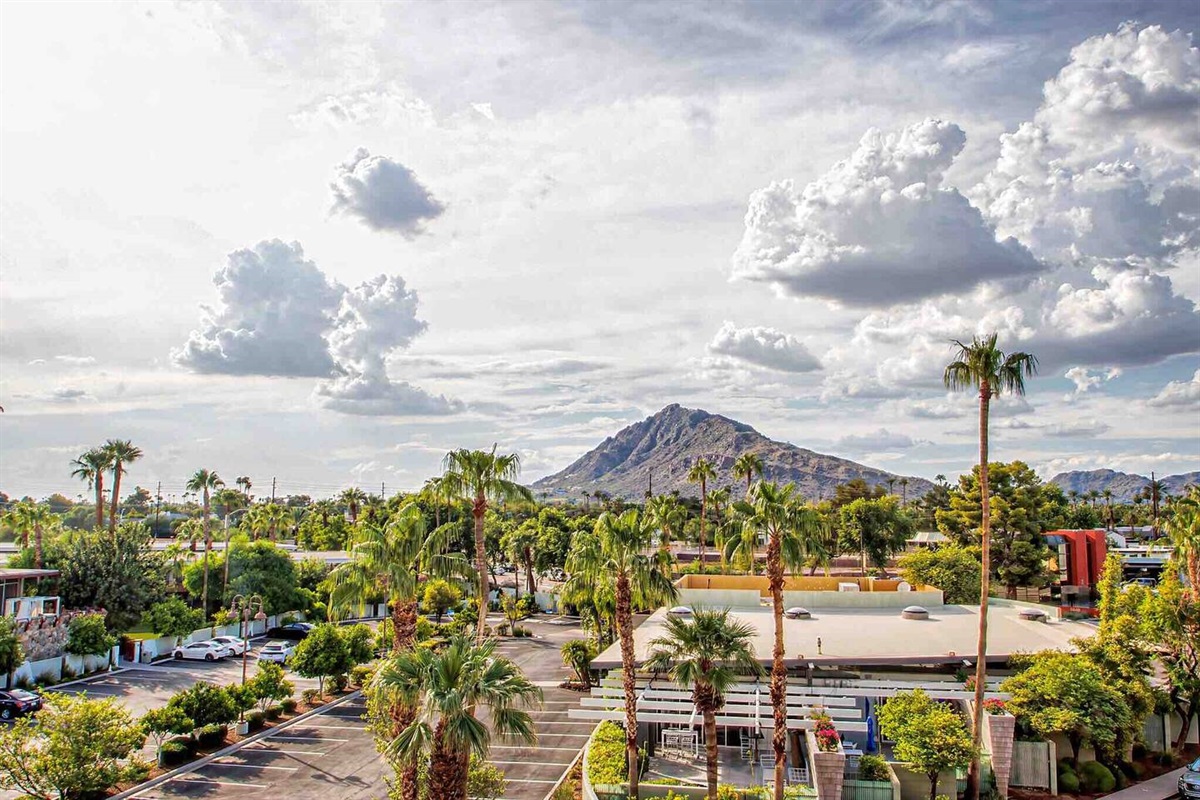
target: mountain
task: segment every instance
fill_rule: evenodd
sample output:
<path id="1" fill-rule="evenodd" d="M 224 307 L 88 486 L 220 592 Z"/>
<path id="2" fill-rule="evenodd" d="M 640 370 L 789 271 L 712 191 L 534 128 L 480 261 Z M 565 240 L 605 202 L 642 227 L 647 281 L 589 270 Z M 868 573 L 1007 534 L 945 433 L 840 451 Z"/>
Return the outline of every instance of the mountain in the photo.
<path id="1" fill-rule="evenodd" d="M 1087 471 L 1073 471 L 1060 473 L 1051 478 L 1049 482 L 1059 485 L 1065 492 L 1076 491 L 1082 496 L 1094 490 L 1100 492 L 1112 490 L 1115 502 L 1127 502 L 1149 484 L 1150 478 L 1141 475 L 1114 471 L 1109 469 L 1100 469 Z M 1182 495 L 1188 485 L 1200 485 L 1200 470 L 1161 478 L 1166 492 L 1171 495 Z"/>
<path id="2" fill-rule="evenodd" d="M 902 478 L 888 472 L 766 438 L 750 426 L 722 416 L 673 404 L 608 438 L 564 470 L 533 483 L 534 493 L 555 493 L 575 497 L 583 491 L 600 491 L 628 499 L 642 498 L 652 481 L 655 494 L 677 491 L 684 496 L 698 496 L 699 486 L 686 481 L 687 470 L 700 455 L 711 461 L 719 477 L 709 488 L 741 483 L 732 478 L 732 465 L 740 454 L 753 451 L 763 460 L 765 480 L 782 483 L 793 482 L 804 496 L 814 500 L 831 497 L 836 486 L 858 477 L 873 485 L 886 485 L 888 478 Z M 907 495 L 911 500 L 922 495 L 934 486 L 925 479 L 908 476 Z M 898 494 L 905 491 L 897 484 L 893 490 Z"/>

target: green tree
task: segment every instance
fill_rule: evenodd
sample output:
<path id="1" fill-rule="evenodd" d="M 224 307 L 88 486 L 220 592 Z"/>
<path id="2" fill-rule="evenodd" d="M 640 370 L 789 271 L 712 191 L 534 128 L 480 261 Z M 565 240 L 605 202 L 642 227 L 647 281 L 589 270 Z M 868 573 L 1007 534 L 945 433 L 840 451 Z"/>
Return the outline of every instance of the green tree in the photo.
<path id="1" fill-rule="evenodd" d="M 508 556 L 513 560 L 514 564 L 523 567 L 525 573 L 526 587 L 529 594 L 533 594 L 538 590 L 534 573 L 534 566 L 536 562 L 536 549 L 539 538 L 538 520 L 534 519 L 524 520 L 520 525 L 512 525 L 503 534 L 501 540 L 501 547 Z M 519 581 L 515 581 L 514 585 L 519 587 Z"/>
<path id="2" fill-rule="evenodd" d="M 196 728 L 194 721 L 190 718 L 178 707 L 165 706 L 149 710 L 140 718 L 140 725 L 144 735 L 149 737 L 154 741 L 156 756 L 160 758 L 162 745 L 167 738 L 173 735 L 186 735 Z"/>
<path id="3" fill-rule="evenodd" d="M 955 360 L 945 367 L 943 378 L 946 388 L 954 391 L 977 390 L 979 407 L 979 482 L 981 489 L 981 582 L 978 642 L 976 662 L 976 683 L 973 725 L 973 741 L 976 754 L 972 758 L 968 778 L 968 800 L 979 800 L 979 752 L 982 734 L 983 694 L 986 683 L 986 647 L 989 591 L 991 571 L 991 526 L 989 472 L 989 413 L 991 400 L 1005 392 L 1022 396 L 1025 391 L 1025 378 L 1033 376 L 1037 370 L 1037 357 L 1023 352 L 1005 353 L 997 347 L 998 335 L 993 333 L 983 337 L 976 336 L 969 345 L 957 340 L 952 341 L 957 349 Z"/>
<path id="4" fill-rule="evenodd" d="M 700 563 L 704 565 L 705 555 L 705 550 L 707 542 L 705 528 L 708 498 L 707 487 L 709 481 L 715 480 L 717 476 L 712 464 L 702 457 L 698 457 L 690 468 L 687 474 L 688 483 L 699 483 L 700 490 L 701 511 L 699 521 L 699 538 L 698 555 Z"/>
<path id="5" fill-rule="evenodd" d="M 36 569 L 43 569 L 43 545 L 45 532 L 60 523 L 59 517 L 51 512 L 48 505 L 23 500 L 10 508 L 3 516 L 4 522 L 23 538 L 23 548 L 29 548 L 32 534 L 34 553 L 33 564 Z"/>
<path id="6" fill-rule="evenodd" d="M 733 465 L 732 472 L 735 479 L 746 479 L 746 497 L 751 496 L 752 482 L 755 477 L 762 478 L 764 467 L 761 457 L 751 452 L 745 452 L 738 456 Z"/>
<path id="7" fill-rule="evenodd" d="M 104 527 L 104 473 L 111 467 L 111 454 L 104 448 L 92 448 L 71 462 L 73 467 L 72 476 L 77 478 L 87 483 L 88 487 L 95 490 L 95 528 L 98 530 Z"/>
<path id="8" fill-rule="evenodd" d="M 109 439 L 103 447 L 109 459 L 113 478 L 109 522 L 109 532 L 115 534 L 117 523 L 117 517 L 120 495 L 121 478 L 128 471 L 123 467 L 143 457 L 143 452 L 129 440 Z"/>
<path id="9" fill-rule="evenodd" d="M 1071 745 L 1073 762 L 1077 765 L 1081 746 L 1089 741 L 1102 758 L 1111 762 L 1118 756 L 1118 748 L 1126 739 L 1124 732 L 1129 730 L 1131 717 L 1128 705 L 1118 690 L 1107 682 L 1103 673 L 1084 656 L 1050 650 L 1033 654 L 1027 659 L 1028 667 L 1002 683 L 1000 690 L 1012 694 L 1006 708 L 1040 736 L 1065 735 Z"/>
<path id="10" fill-rule="evenodd" d="M 925 774 L 930 782 L 929 800 L 936 800 L 939 773 L 967 766 L 978 753 L 961 717 L 944 704 L 931 699 L 924 691 L 918 689 L 911 692 L 897 694 L 887 700 L 878 711 L 880 730 L 884 736 L 895 741 L 894 755 L 896 759 L 907 763 L 917 772 Z"/>
<path id="11" fill-rule="evenodd" d="M 153 551 L 147 529 L 139 523 L 127 523 L 119 526 L 115 536 L 102 536 L 95 533 L 81 533 L 72 539 L 60 566 L 59 592 L 66 608 L 100 607 L 106 609 L 106 623 L 111 631 L 127 630 L 139 621 L 143 613 L 162 597 L 165 590 L 163 555 Z"/>
<path id="12" fill-rule="evenodd" d="M 636 669 L 632 619 L 633 607 L 651 607 L 672 601 L 678 594 L 670 579 L 671 563 L 669 555 L 660 550 L 651 556 L 645 552 L 652 542 L 655 525 L 635 508 L 617 515 L 607 511 L 597 519 L 593 537 L 576 542 L 581 545 L 572 556 L 568 595 L 611 593 L 615 601 L 615 625 L 620 643 L 626 724 L 626 746 L 629 762 L 629 796 L 634 800 L 638 799 L 638 774 L 636 696 Z"/>
<path id="13" fill-rule="evenodd" d="M 167 703 L 167 707 L 177 709 L 193 721 L 196 729 L 209 725 L 227 725 L 237 719 L 239 712 L 239 702 L 227 688 L 197 681 L 191 688 L 175 693 Z"/>
<path id="14" fill-rule="evenodd" d="M 497 455 L 495 444 L 490 452 L 461 449 L 448 453 L 443 462 L 444 472 L 442 479 L 446 494 L 471 503 L 475 544 L 475 567 L 478 576 L 480 609 L 487 609 L 488 595 L 486 544 L 484 533 L 484 517 L 491 503 L 524 500 L 532 503 L 533 497 L 529 490 L 514 481 L 521 471 L 519 454 Z M 486 624 L 486 614 L 481 612 L 478 617 L 476 635 L 477 641 L 483 641 Z"/>
<path id="15" fill-rule="evenodd" d="M 428 790 L 430 799 L 467 800 L 468 768 L 471 754 L 487 759 L 493 734 L 520 739 L 531 744 L 537 741 L 533 721 L 526 709 L 538 705 L 542 692 L 525 677 L 515 663 L 495 653 L 495 639 L 476 644 L 466 637 L 456 637 L 440 652 L 422 648 L 395 654 L 378 669 L 372 690 L 407 706 L 419 708 L 421 712 L 384 748 L 385 755 L 399 764 L 415 763 L 428 756 L 429 762 Z M 490 710 L 490 726 L 478 720 L 475 712 L 482 707 Z"/>
<path id="16" fill-rule="evenodd" d="M 294 685 L 286 679 L 283 668 L 279 664 L 272 662 L 259 660 L 256 674 L 246 684 L 251 696 L 258 704 L 260 708 L 264 711 L 272 704 L 283 700 L 292 696 L 294 692 Z"/>
<path id="17" fill-rule="evenodd" d="M 901 556 L 898 563 L 903 579 L 914 586 L 922 584 L 942 589 L 945 602 L 951 604 L 972 604 L 978 602 L 981 577 L 981 568 L 977 554 L 973 549 L 952 545 L 933 548 L 924 548 Z"/>
<path id="18" fill-rule="evenodd" d="M 180 597 L 172 597 L 151 607 L 143 618 L 143 622 L 147 624 L 156 635 L 174 637 L 178 646 L 183 637 L 201 628 L 206 621 L 202 610 L 189 608 Z"/>
<path id="19" fill-rule="evenodd" d="M 360 623 L 349 627 L 339 629 L 345 643 L 349 663 L 351 667 L 370 661 L 375 658 L 374 634 L 368 625 Z"/>
<path id="20" fill-rule="evenodd" d="M 10 686 L 15 670 L 24 663 L 25 659 L 24 649 L 17 634 L 15 620 L 7 616 L 0 616 L 0 673 L 7 677 Z"/>
<path id="21" fill-rule="evenodd" d="M 574 639 L 563 643 L 560 648 L 563 663 L 574 671 L 585 691 L 590 691 L 591 685 L 590 663 L 599 653 L 594 643 L 585 639 Z"/>
<path id="22" fill-rule="evenodd" d="M 660 495 L 651 498 L 646 502 L 645 510 L 646 514 L 660 533 L 660 550 L 668 551 L 670 541 L 681 537 L 687 517 L 687 512 L 680 503 L 678 498 L 672 495 Z"/>
<path id="23" fill-rule="evenodd" d="M 321 624 L 311 630 L 308 636 L 299 642 L 292 654 L 291 666 L 296 673 L 306 678 L 317 678 L 319 682 L 319 691 L 323 696 L 323 685 L 326 677 L 347 672 L 352 665 L 346 641 L 335 624 Z"/>
<path id="24" fill-rule="evenodd" d="M 878 499 L 859 498 L 840 508 L 839 516 L 839 543 L 841 551 L 857 551 L 861 553 L 863 574 L 866 574 L 868 558 L 876 568 L 884 569 L 892 556 L 902 551 L 915 532 L 913 521 L 901 507 L 899 499 L 892 494 Z"/>
<path id="25" fill-rule="evenodd" d="M 1156 650 L 1166 681 L 1167 695 L 1172 707 L 1182 720 L 1181 732 L 1172 747 L 1179 749 L 1183 747 L 1193 720 L 1200 716 L 1200 597 L 1195 586 L 1190 590 L 1183 587 L 1176 571 L 1169 569 L 1164 571 L 1156 592 L 1146 592 L 1137 618 L 1144 624 L 1144 634 Z"/>
<path id="26" fill-rule="evenodd" d="M 149 767 L 135 757 L 147 737 L 129 712 L 112 698 L 98 699 L 49 692 L 44 697 L 44 706 L 37 716 L 24 716 L 9 726 L 0 727 L 0 788 L 18 790 L 27 797 L 42 800 L 78 800 L 100 796 L 119 783 L 143 778 Z"/>
<path id="27" fill-rule="evenodd" d="M 718 792 L 718 751 L 716 713 L 724 707 L 726 691 L 743 675 L 757 676 L 763 672 L 755 657 L 752 640 L 755 634 L 753 626 L 731 618 L 729 610 L 710 610 L 697 608 L 690 619 L 672 616 L 667 617 L 664 634 L 649 642 L 651 650 L 645 667 L 655 672 L 667 672 L 678 685 L 692 691 L 692 702 L 702 715 L 706 754 L 707 792 L 708 800 L 716 800 Z"/>
<path id="28" fill-rule="evenodd" d="M 99 655 L 108 653 L 117 642 L 116 638 L 108 633 L 103 615 L 97 614 L 85 614 L 74 617 L 68 624 L 68 637 L 64 648 L 65 652 L 75 655 Z"/>
<path id="29" fill-rule="evenodd" d="M 365 492 L 359 488 L 355 487 L 351 487 L 342 491 L 338 498 L 341 503 L 346 506 L 350 519 L 350 525 L 353 527 L 358 521 L 358 515 L 360 507 L 366 502 L 367 496 Z"/>
<path id="30" fill-rule="evenodd" d="M 229 587 L 230 594 L 259 594 L 263 599 L 265 613 L 276 614 L 295 609 L 298 605 L 296 567 L 289 553 L 271 542 L 257 541 L 235 544 L 227 555 L 230 576 Z"/>
<path id="31" fill-rule="evenodd" d="M 426 581 L 423 594 L 423 602 L 426 610 L 435 615 L 436 622 L 441 623 L 444 613 L 448 610 L 455 607 L 461 602 L 463 595 L 462 591 L 456 586 L 443 579 L 435 579 Z"/>
<path id="32" fill-rule="evenodd" d="M 858 499 L 877 500 L 885 497 L 889 494 L 883 487 L 877 484 L 873 486 L 868 484 L 864 478 L 854 478 L 835 487 L 835 493 L 830 502 L 834 509 L 839 509 Z"/>
<path id="33" fill-rule="evenodd" d="M 211 512 L 211 492 L 225 485 L 216 473 L 207 469 L 200 469 L 188 480 L 185 486 L 188 491 L 202 493 L 202 521 L 204 544 L 204 558 L 203 584 L 201 596 L 201 607 L 207 611 L 208 607 L 208 588 L 209 578 L 208 563 L 212 545 L 212 540 L 210 532 Z"/>

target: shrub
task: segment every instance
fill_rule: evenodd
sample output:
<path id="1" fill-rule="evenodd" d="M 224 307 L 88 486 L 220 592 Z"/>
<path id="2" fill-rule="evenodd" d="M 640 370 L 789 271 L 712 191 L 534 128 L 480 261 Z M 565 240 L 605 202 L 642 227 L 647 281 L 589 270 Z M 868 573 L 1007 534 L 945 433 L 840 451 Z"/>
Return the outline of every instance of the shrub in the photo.
<path id="1" fill-rule="evenodd" d="M 859 761 L 859 765 L 858 780 L 865 781 L 878 781 L 883 782 L 890 781 L 890 776 L 886 762 L 883 757 L 873 754 L 862 755 Z"/>
<path id="2" fill-rule="evenodd" d="M 349 679 L 346 673 L 338 673 L 330 677 L 330 687 L 332 692 L 340 693 L 345 691 L 349 683 Z"/>
<path id="3" fill-rule="evenodd" d="M 424 616 L 417 618 L 415 635 L 418 642 L 430 639 L 437 635 L 441 626 L 437 625 Z M 389 649 L 391 646 L 391 639 L 389 638 L 386 645 L 382 649 Z"/>
<path id="4" fill-rule="evenodd" d="M 223 724 L 216 723 L 205 725 L 197 729 L 195 734 L 197 742 L 200 748 L 210 749 L 220 745 L 225 740 L 228 730 L 227 725 Z"/>
<path id="5" fill-rule="evenodd" d="M 249 731 L 255 731 L 259 730 L 264 726 L 265 716 L 264 711 L 256 710 L 252 710 L 245 714 L 245 720 L 249 725 Z"/>
<path id="6" fill-rule="evenodd" d="M 611 721 L 603 721 L 593 738 L 588 751 L 588 778 L 594 784 L 613 785 L 623 783 L 627 778 L 625 742 L 625 734 L 622 727 Z"/>
<path id="7" fill-rule="evenodd" d="M 508 636 L 510 628 L 509 623 L 505 622 L 497 624 L 496 631 L 497 635 L 502 636 Z"/>
<path id="8" fill-rule="evenodd" d="M 304 703 L 312 706 L 320 695 L 320 693 L 318 689 L 309 688 L 302 691 L 301 696 Z"/>
<path id="9" fill-rule="evenodd" d="M 1080 786 L 1080 781 L 1076 774 L 1072 771 L 1064 771 L 1058 777 L 1058 788 L 1060 793 L 1064 793 L 1075 794 L 1079 792 Z"/>
<path id="10" fill-rule="evenodd" d="M 988 698 L 983 701 L 983 706 L 986 713 L 990 715 L 999 715 L 1004 714 L 1006 710 L 1004 701 L 997 698 Z"/>
<path id="11" fill-rule="evenodd" d="M 350 673 L 350 680 L 354 685 L 363 686 L 369 683 L 374 674 L 374 670 L 370 667 L 362 665 L 353 667 Z"/>
<path id="12" fill-rule="evenodd" d="M 282 700 L 279 705 L 283 712 L 290 714 L 295 713 L 298 703 L 294 697 L 290 697 Z"/>
<path id="13" fill-rule="evenodd" d="M 272 721 L 278 720 L 281 716 L 283 712 L 283 707 L 279 703 L 274 705 L 268 706 L 264 713 L 266 719 Z"/>
<path id="14" fill-rule="evenodd" d="M 1111 771 L 1104 765 L 1096 761 L 1088 761 L 1080 765 L 1078 775 L 1080 785 L 1083 790 L 1091 793 L 1106 794 L 1112 792 L 1116 785 L 1116 781 Z"/>
<path id="15" fill-rule="evenodd" d="M 85 614 L 73 618 L 68 625 L 68 639 L 64 648 L 65 652 L 76 655 L 100 655 L 108 652 L 117 642 L 116 638 L 108 633 L 105 624 L 105 618 L 98 614 Z"/>
<path id="16" fill-rule="evenodd" d="M 194 744 L 190 738 L 184 737 L 177 737 L 163 743 L 159 753 L 159 765 L 165 767 L 177 766 L 191 759 L 193 752 Z"/>
<path id="17" fill-rule="evenodd" d="M 516 610 L 528 616 L 538 613 L 540 609 L 537 604 L 535 596 L 525 594 L 516 602 Z"/>
<path id="18" fill-rule="evenodd" d="M 193 721 L 197 728 L 214 724 L 226 725 L 237 718 L 239 709 L 236 701 L 227 689 L 201 682 L 189 689 L 179 692 L 170 699 L 167 706 L 177 708 Z"/>

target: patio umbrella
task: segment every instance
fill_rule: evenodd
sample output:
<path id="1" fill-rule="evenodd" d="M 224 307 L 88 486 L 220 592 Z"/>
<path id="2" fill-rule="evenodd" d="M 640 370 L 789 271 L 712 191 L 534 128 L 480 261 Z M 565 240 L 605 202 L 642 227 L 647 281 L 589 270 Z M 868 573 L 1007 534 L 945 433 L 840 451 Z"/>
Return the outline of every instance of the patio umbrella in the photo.
<path id="1" fill-rule="evenodd" d="M 876 752 L 875 729 L 875 720 L 870 700 L 866 699 L 867 730 L 867 736 L 865 746 L 865 752 L 872 753 Z"/>

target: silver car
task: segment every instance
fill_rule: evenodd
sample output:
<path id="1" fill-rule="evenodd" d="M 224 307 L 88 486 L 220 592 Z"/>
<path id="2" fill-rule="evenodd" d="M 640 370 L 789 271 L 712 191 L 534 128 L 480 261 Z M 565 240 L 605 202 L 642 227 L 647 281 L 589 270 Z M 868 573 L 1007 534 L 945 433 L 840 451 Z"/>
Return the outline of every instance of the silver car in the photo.
<path id="1" fill-rule="evenodd" d="M 1186 800 L 1200 800 L 1200 758 L 1198 758 L 1186 766 L 1186 770 L 1180 778 L 1177 785 L 1180 796 Z"/>
<path id="2" fill-rule="evenodd" d="M 290 658 L 295 648 L 295 643 L 288 641 L 273 641 L 266 644 L 259 652 L 257 658 L 261 661 L 269 661 L 286 665 Z"/>

